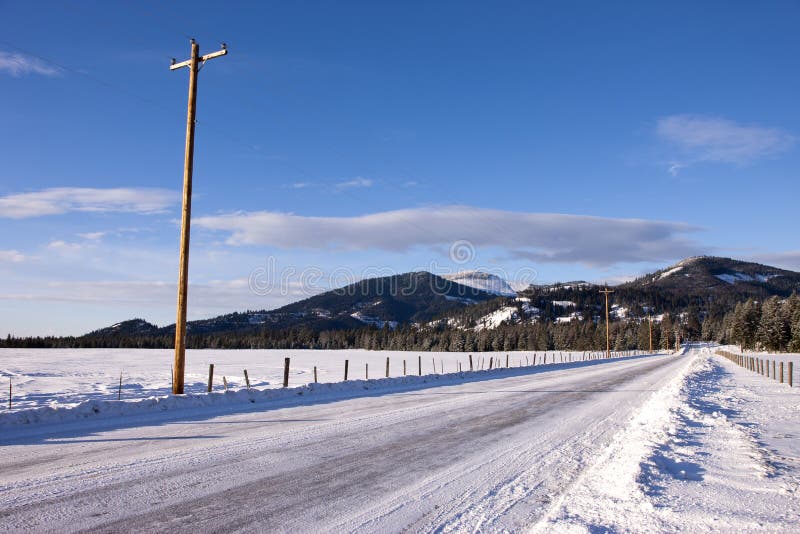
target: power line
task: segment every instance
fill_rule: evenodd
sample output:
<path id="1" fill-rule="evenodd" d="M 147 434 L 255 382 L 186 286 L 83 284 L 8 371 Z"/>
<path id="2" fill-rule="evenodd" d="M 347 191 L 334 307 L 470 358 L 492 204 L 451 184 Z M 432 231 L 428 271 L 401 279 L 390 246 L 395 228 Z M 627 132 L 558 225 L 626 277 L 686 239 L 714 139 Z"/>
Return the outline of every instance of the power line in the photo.
<path id="1" fill-rule="evenodd" d="M 37 59 L 57 68 L 59 71 L 65 71 L 91 81 L 107 89 L 113 90 L 116 93 L 122 93 L 141 102 L 155 107 L 163 111 L 174 112 L 172 109 L 159 102 L 143 96 L 131 91 L 126 87 L 106 80 L 91 74 L 84 70 L 77 69 L 64 64 L 61 62 L 23 48 L 16 45 L 5 40 L 0 40 L 0 44 L 10 48 L 26 55 Z"/>

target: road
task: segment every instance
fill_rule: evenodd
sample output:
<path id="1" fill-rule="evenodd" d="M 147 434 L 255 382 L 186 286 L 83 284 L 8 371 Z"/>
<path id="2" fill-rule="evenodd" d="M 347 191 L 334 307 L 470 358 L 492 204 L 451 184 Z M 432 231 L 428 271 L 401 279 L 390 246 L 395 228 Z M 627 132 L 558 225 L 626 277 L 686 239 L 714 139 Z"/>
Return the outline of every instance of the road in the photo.
<path id="1" fill-rule="evenodd" d="M 0 443 L 0 532 L 239 531 L 482 531 L 520 530 L 545 515 L 549 504 L 568 488 L 651 394 L 688 363 L 685 356 L 654 356 L 562 370 L 272 410 L 235 413 L 207 418 L 172 419 L 146 425 L 78 431 L 57 429 L 47 437 L 19 435 Z"/>

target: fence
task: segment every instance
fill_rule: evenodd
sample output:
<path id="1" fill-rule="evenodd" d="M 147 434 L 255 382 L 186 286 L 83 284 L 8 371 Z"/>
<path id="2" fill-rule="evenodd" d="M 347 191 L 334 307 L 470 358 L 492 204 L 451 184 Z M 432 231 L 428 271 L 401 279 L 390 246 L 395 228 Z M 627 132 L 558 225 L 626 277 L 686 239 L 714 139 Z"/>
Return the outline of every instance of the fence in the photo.
<path id="1" fill-rule="evenodd" d="M 723 350 L 719 350 L 715 353 L 723 357 L 745 369 L 777 381 L 783 384 L 786 376 L 789 388 L 793 386 L 793 362 L 787 362 L 772 360 L 752 355 L 738 354 Z M 786 371 L 786 375 L 784 373 L 784 363 L 786 363 Z"/>

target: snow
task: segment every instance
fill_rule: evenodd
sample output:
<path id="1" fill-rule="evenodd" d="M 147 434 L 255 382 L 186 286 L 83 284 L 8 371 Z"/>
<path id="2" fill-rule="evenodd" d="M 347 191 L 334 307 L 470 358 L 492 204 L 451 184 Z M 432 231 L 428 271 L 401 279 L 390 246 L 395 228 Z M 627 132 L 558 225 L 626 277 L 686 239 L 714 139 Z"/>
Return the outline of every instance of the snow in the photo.
<path id="1" fill-rule="evenodd" d="M 527 290 L 534 285 L 527 281 L 507 280 L 509 287 L 516 292 L 521 292 Z"/>
<path id="2" fill-rule="evenodd" d="M 719 274 L 714 276 L 721 280 L 722 280 L 731 285 L 737 282 L 751 282 L 756 281 L 761 282 L 765 282 L 779 275 L 771 274 L 761 274 L 749 275 L 745 273 L 737 272 L 730 274 Z"/>
<path id="3" fill-rule="evenodd" d="M 70 422 L 22 425 L 3 429 L 0 490 L 3 529 L 10 531 L 163 531 L 262 530 L 267 523 L 286 531 L 362 532 L 413 531 L 462 531 L 481 525 L 488 531 L 519 530 L 541 511 L 539 503 L 581 465 L 577 454 L 590 430 L 592 447 L 602 447 L 616 427 L 615 420 L 636 406 L 650 383 L 668 373 L 678 361 L 669 355 L 496 370 L 441 377 L 410 377 L 287 390 L 174 397 L 160 407 L 125 416 L 96 414 Z M 200 397 L 229 400 L 183 410 L 169 404 L 195 403 Z M 622 377 L 626 387 L 608 391 Z M 499 354 L 481 354 L 486 360 Z"/>
<path id="4" fill-rule="evenodd" d="M 71 408 L 65 397 L 60 409 L 22 409 L 2 416 L 0 467 L 0 524 L 5 531 L 259 531 L 269 524 L 286 531 L 367 532 L 795 532 L 800 518 L 800 391 L 744 369 L 715 354 L 716 346 L 696 345 L 679 354 L 543 365 L 517 367 L 534 353 L 509 352 L 512 369 L 400 377 L 394 364 L 403 358 L 416 364 L 417 353 L 344 351 L 191 351 L 193 361 L 204 355 L 222 367 L 257 369 L 268 385 L 257 389 L 133 399 L 122 403 L 99 395 Z M 125 361 L 142 376 L 158 371 L 157 382 L 170 351 L 11 351 L 0 351 L 4 373 L 28 367 L 27 401 L 42 406 L 53 394 L 35 396 L 42 380 L 76 390 L 89 389 L 109 367 Z M 394 378 L 307 385 L 298 370 L 329 359 L 325 372 L 338 381 L 344 356 L 380 372 L 387 355 L 392 361 Z M 284 355 L 293 356 L 292 388 L 276 389 L 273 385 Z M 443 361 L 446 369 L 467 355 L 459 353 L 421 353 L 426 372 L 432 371 L 430 359 Z M 473 361 L 499 359 L 504 363 L 505 353 L 477 353 Z M 549 351 L 548 362 L 563 356 Z"/>
<path id="5" fill-rule="evenodd" d="M 504 322 L 515 322 L 518 316 L 517 309 L 515 306 L 505 306 L 481 318 L 475 328 L 476 331 L 495 328 L 499 326 Z"/>
<path id="6" fill-rule="evenodd" d="M 501 296 L 516 296 L 517 293 L 505 279 L 493 274 L 481 271 L 463 271 L 458 273 L 441 275 L 442 277 L 453 282 Z"/>
<path id="7" fill-rule="evenodd" d="M 496 328 L 504 322 L 511 323 L 519 321 L 519 308 L 516 306 L 504 306 L 493 312 L 484 316 L 478 320 L 475 329 L 477 331 Z M 540 309 L 532 305 L 529 298 L 519 297 L 513 300 L 518 303 L 524 315 L 528 318 L 540 314 Z"/>
<path id="8" fill-rule="evenodd" d="M 351 317 L 360 321 L 364 323 L 376 326 L 382 328 L 387 325 L 393 329 L 397 327 L 399 323 L 396 321 L 385 321 L 380 318 L 375 316 L 371 316 L 367 315 L 360 311 L 350 314 Z"/>
<path id="9" fill-rule="evenodd" d="M 680 271 L 683 267 L 683 265 L 679 265 L 677 266 L 672 268 L 664 272 L 660 275 L 659 275 L 657 279 L 663 279 L 667 277 Z"/>
<path id="10" fill-rule="evenodd" d="M 563 308 L 570 307 L 575 307 L 576 303 L 572 301 L 552 301 L 552 305 L 559 307 L 565 307 Z"/>
<path id="11" fill-rule="evenodd" d="M 12 382 L 13 396 L 11 413 L 43 407 L 63 409 L 91 401 L 116 401 L 119 391 L 119 380 L 122 373 L 121 400 L 127 401 L 166 397 L 171 391 L 171 368 L 174 357 L 173 350 L 129 349 L 0 349 L 0 388 L 0 401 L 7 404 L 8 382 Z M 403 377 L 403 360 L 408 374 L 418 374 L 418 357 L 422 355 L 422 373 L 432 374 L 435 360 L 437 374 L 457 372 L 459 362 L 467 370 L 469 353 L 457 352 L 435 352 L 373 351 L 355 350 L 186 350 L 185 393 L 190 394 L 206 393 L 209 364 L 214 364 L 214 391 L 223 392 L 223 375 L 231 391 L 247 388 L 242 371 L 247 369 L 252 389 L 282 388 L 284 359 L 290 357 L 289 387 L 302 386 L 314 382 L 314 367 L 317 367 L 317 378 L 320 383 L 337 382 L 343 380 L 344 362 L 348 360 L 349 380 L 365 378 L 368 369 L 370 378 L 384 377 L 386 358 L 390 358 L 390 377 Z M 545 352 L 509 351 L 501 355 L 509 354 L 511 365 L 515 367 L 527 357 L 530 363 L 536 354 L 541 363 Z M 584 352 L 564 353 L 567 358 L 576 360 L 583 357 Z M 485 353 L 473 353 L 476 367 Z M 487 368 L 489 357 L 499 355 L 491 354 L 483 359 Z M 0 425 L 7 414 L 0 414 Z"/>
<path id="12" fill-rule="evenodd" d="M 567 316 L 557 317 L 556 320 L 557 323 L 567 323 L 571 322 L 575 320 L 583 320 L 583 315 L 579 312 L 572 312 Z"/>
<path id="13" fill-rule="evenodd" d="M 601 456 L 597 457 L 571 490 L 562 494 L 534 530 L 541 532 L 673 532 L 689 530 L 693 532 L 792 532 L 800 520 L 800 442 L 795 438 L 800 432 L 799 392 L 749 372 L 714 354 L 714 348 L 700 347 L 693 350 L 685 366 L 644 404 Z"/>

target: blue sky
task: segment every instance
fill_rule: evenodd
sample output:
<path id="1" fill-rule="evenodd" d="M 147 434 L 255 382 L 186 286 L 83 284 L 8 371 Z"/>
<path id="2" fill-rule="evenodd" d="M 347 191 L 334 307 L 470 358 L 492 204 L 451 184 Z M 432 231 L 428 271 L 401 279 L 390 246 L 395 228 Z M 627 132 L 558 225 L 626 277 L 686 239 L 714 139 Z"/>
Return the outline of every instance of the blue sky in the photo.
<path id="1" fill-rule="evenodd" d="M 168 69 L 170 58 L 186 59 L 193 36 L 206 54 L 226 41 L 230 55 L 209 62 L 200 73 L 190 278 L 190 319 L 236 310 L 271 308 L 357 277 L 424 269 L 443 273 L 475 268 L 538 283 L 579 279 L 615 282 L 696 254 L 726 255 L 800 270 L 800 246 L 796 240 L 800 122 L 799 7 L 796 2 L 227 2 L 65 2 L 0 1 L 0 231 L 0 335 L 77 334 L 135 316 L 161 324 L 173 323 L 188 71 Z"/>

